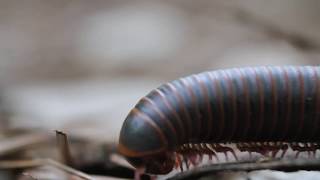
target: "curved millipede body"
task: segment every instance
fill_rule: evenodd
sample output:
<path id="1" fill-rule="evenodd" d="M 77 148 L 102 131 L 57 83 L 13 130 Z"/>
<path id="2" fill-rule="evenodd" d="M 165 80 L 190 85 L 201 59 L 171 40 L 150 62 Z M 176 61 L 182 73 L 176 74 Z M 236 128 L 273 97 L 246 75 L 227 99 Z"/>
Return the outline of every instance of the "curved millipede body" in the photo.
<path id="1" fill-rule="evenodd" d="M 289 146 L 294 150 L 303 151 L 315 150 L 319 148 L 320 134 L 320 66 L 268 66 L 264 67 L 258 67 L 238 68 L 206 72 L 182 78 L 163 85 L 152 91 L 146 96 L 141 99 L 128 115 L 121 130 L 118 149 L 128 160 L 131 164 L 138 168 L 144 167 L 147 173 L 164 174 L 170 172 L 176 163 L 180 163 L 185 160 L 184 156 L 177 156 L 177 154 L 186 154 L 190 157 L 194 154 L 204 153 L 215 156 L 215 152 L 233 152 L 232 148 L 220 145 L 226 143 L 235 143 L 237 148 L 241 151 L 258 152 L 271 151 L 273 156 L 279 151 L 283 151 L 282 156 Z"/>

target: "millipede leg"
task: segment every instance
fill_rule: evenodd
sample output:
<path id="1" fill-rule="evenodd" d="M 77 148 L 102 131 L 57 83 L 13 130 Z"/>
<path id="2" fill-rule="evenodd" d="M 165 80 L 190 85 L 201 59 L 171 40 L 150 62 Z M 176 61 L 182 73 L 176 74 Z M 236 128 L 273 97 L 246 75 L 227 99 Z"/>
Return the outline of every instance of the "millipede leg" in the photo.
<path id="1" fill-rule="evenodd" d="M 195 155 L 191 156 L 189 158 L 190 163 L 194 166 L 198 165 L 197 164 L 197 156 Z"/>
<path id="2" fill-rule="evenodd" d="M 233 149 L 229 147 L 220 145 L 221 144 L 213 144 L 213 147 L 216 152 L 223 152 L 226 158 L 226 161 L 230 161 L 229 160 L 227 152 L 229 152 L 233 155 L 236 160 L 238 160 L 238 158 L 235 153 Z"/>
<path id="3" fill-rule="evenodd" d="M 227 152 L 223 152 L 225 156 L 225 159 L 228 163 L 229 161 L 228 157 Z"/>
<path id="4" fill-rule="evenodd" d="M 238 161 L 238 158 L 233 150 L 231 151 L 230 151 L 233 155 L 236 161 Z"/>
<path id="5" fill-rule="evenodd" d="M 227 151 L 224 147 L 219 144 L 212 144 L 212 148 L 217 152 L 221 152 L 224 153 L 225 157 L 225 160 L 228 161 L 229 161 L 227 153 Z"/>
<path id="6" fill-rule="evenodd" d="M 269 157 L 270 148 L 267 142 L 264 142 L 262 143 L 260 149 L 261 147 L 261 152 L 264 157 Z"/>
<path id="7" fill-rule="evenodd" d="M 145 172 L 145 168 L 137 168 L 135 171 L 134 176 L 134 180 L 140 180 L 141 175 Z"/>
<path id="8" fill-rule="evenodd" d="M 310 157 L 315 158 L 315 154 L 317 149 L 316 148 L 315 144 L 313 143 L 308 143 L 309 151 L 311 155 L 310 156 Z"/>
<path id="9" fill-rule="evenodd" d="M 281 158 L 283 158 L 289 148 L 289 145 L 284 143 L 281 143 L 281 148 L 279 148 L 283 151 L 281 155 Z"/>
<path id="10" fill-rule="evenodd" d="M 189 165 L 188 158 L 184 156 L 183 155 L 183 160 L 185 163 L 187 171 L 188 169 L 189 171 Z"/>
<path id="11" fill-rule="evenodd" d="M 316 144 L 315 143 L 311 143 L 311 145 L 313 149 L 312 154 L 313 154 L 313 158 L 317 157 L 316 156 L 316 150 L 317 152 Z"/>
<path id="12" fill-rule="evenodd" d="M 284 149 L 280 157 L 283 158 L 287 151 L 287 149 Z"/>
<path id="13" fill-rule="evenodd" d="M 202 144 L 195 144 L 196 152 L 197 152 L 196 155 L 196 164 L 200 163 L 203 159 L 203 154 L 206 153 L 207 153 L 205 148 L 204 150 L 202 146 L 200 145 Z"/>
<path id="14" fill-rule="evenodd" d="M 275 158 L 278 152 L 280 151 L 281 147 L 281 143 L 277 142 L 273 143 L 270 143 L 271 149 L 272 149 L 271 152 L 271 157 L 274 158 Z"/>
<path id="15" fill-rule="evenodd" d="M 280 149 L 280 147 L 281 147 L 279 142 L 270 142 L 269 145 L 270 145 L 271 153 L 271 157 L 274 158 L 275 158 Z"/>
<path id="16" fill-rule="evenodd" d="M 257 148 L 257 144 L 253 143 L 244 143 L 245 150 L 248 151 L 249 155 L 249 158 L 252 158 L 252 152 L 255 152 Z"/>
<path id="17" fill-rule="evenodd" d="M 273 151 L 272 152 L 272 157 L 275 158 L 277 154 L 279 151 L 280 150 L 275 150 Z"/>
<path id="18" fill-rule="evenodd" d="M 317 147 L 307 143 L 303 143 L 302 142 L 303 146 L 299 145 L 302 143 L 291 143 L 290 146 L 293 149 L 291 150 L 297 151 L 296 155 L 295 157 L 297 158 L 300 152 L 306 152 L 308 153 L 308 157 L 310 157 L 311 153 L 311 152 L 315 152 L 317 148 Z"/>
<path id="19" fill-rule="evenodd" d="M 210 159 L 210 156 L 214 156 L 216 158 L 217 162 L 220 162 L 218 157 L 214 150 L 210 144 L 204 144 L 204 145 L 209 151 L 210 152 L 209 157 Z"/>
<path id="20" fill-rule="evenodd" d="M 207 155 L 209 156 L 209 160 L 212 161 L 212 157 L 211 150 L 206 146 L 204 145 L 206 144 L 200 143 L 200 147 L 202 152 Z M 201 159 L 202 161 L 202 156 Z"/>
<path id="21" fill-rule="evenodd" d="M 181 158 L 179 154 L 176 154 L 176 161 L 175 166 L 176 170 L 178 168 L 180 168 L 180 171 L 183 172 L 183 166 Z"/>

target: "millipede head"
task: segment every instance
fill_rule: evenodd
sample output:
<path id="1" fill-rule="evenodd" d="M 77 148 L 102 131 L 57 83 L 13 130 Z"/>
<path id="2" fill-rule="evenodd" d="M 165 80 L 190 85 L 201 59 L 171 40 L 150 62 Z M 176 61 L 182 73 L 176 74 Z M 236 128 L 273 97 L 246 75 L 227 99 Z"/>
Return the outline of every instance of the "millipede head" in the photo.
<path id="1" fill-rule="evenodd" d="M 166 174 L 170 172 L 171 172 L 174 167 L 175 163 L 175 159 L 173 158 L 172 154 L 168 153 L 162 153 L 160 154 L 156 154 L 148 156 L 136 157 L 126 157 L 129 163 L 138 169 L 144 169 L 146 173 L 155 174 Z"/>
<path id="2" fill-rule="evenodd" d="M 167 143 L 164 141 L 163 134 L 154 127 L 142 114 L 137 111 L 133 110 L 128 116 L 123 125 L 120 133 L 120 137 L 118 147 L 119 152 L 124 156 L 125 156 L 129 163 L 138 169 L 144 169 L 146 173 L 155 174 L 166 174 L 170 172 L 174 167 L 175 163 L 174 153 L 168 152 Z"/>

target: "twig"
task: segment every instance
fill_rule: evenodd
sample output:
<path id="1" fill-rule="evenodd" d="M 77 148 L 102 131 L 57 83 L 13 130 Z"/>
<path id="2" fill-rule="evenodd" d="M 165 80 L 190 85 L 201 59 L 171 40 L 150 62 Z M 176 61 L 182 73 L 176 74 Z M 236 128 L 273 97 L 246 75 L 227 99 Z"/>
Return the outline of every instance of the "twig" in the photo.
<path id="1" fill-rule="evenodd" d="M 206 175 L 214 174 L 218 172 L 227 171 L 243 171 L 262 170 L 264 169 L 279 170 L 288 172 L 300 170 L 319 170 L 320 168 L 320 160 L 318 159 L 297 159 L 293 160 L 277 160 L 279 161 L 274 160 L 265 162 L 247 162 L 231 163 L 215 164 L 208 166 L 201 167 L 188 171 L 180 173 L 177 175 L 168 179 L 175 180 L 182 180 L 193 179 L 205 176 Z"/>
<path id="2" fill-rule="evenodd" d="M 44 159 L 33 159 L 31 160 L 1 160 L 0 163 L 0 170 L 13 169 L 17 169 L 30 168 L 40 166 L 45 164 L 44 161 Z"/>
<path id="3" fill-rule="evenodd" d="M 62 162 L 67 165 L 73 167 L 73 160 L 70 151 L 67 135 L 64 133 L 60 131 L 56 130 L 56 139 L 59 151 L 62 158 Z"/>
<path id="4" fill-rule="evenodd" d="M 65 165 L 51 159 L 46 159 L 46 162 L 51 165 L 59 169 L 69 173 L 72 174 L 73 174 L 81 178 L 88 180 L 93 180 L 95 179 L 90 176 L 82 172 Z"/>
<path id="5" fill-rule="evenodd" d="M 68 173 L 71 174 L 75 175 L 83 179 L 90 180 L 95 180 L 92 177 L 82 172 L 65 165 L 51 159 L 33 159 L 31 160 L 16 160 L 0 161 L 0 169 L 21 169 L 26 168 L 37 167 L 46 165 L 50 165 Z"/>
<path id="6" fill-rule="evenodd" d="M 5 140 L 1 140 L 0 143 L 0 156 L 3 156 L 9 154 L 7 153 L 12 153 L 22 149 L 30 146 L 48 141 L 50 138 L 49 136 L 43 133 L 30 133 L 32 134 L 27 134 L 19 135 L 14 137 L 6 138 Z"/>
<path id="7" fill-rule="evenodd" d="M 38 179 L 34 177 L 30 174 L 25 172 L 23 173 L 22 174 L 22 175 L 32 179 L 32 180 L 36 180 Z"/>

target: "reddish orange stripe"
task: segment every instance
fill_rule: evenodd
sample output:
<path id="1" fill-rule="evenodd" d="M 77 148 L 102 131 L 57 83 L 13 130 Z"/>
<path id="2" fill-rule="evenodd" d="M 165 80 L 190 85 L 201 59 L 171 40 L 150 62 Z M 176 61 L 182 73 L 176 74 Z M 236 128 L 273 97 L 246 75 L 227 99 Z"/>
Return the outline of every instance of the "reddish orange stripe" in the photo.
<path id="1" fill-rule="evenodd" d="M 223 132 L 225 128 L 225 121 L 224 108 L 222 96 L 222 89 L 218 81 L 218 78 L 215 72 L 211 73 L 209 71 L 209 77 L 213 83 L 213 85 L 212 86 L 214 91 L 216 92 L 218 101 L 217 103 L 219 108 L 218 107 L 219 111 L 218 115 L 219 114 L 221 118 L 221 119 L 218 120 L 219 124 L 217 129 L 218 129 L 217 135 L 215 139 L 218 140 L 220 140 L 222 136 Z"/>
<path id="2" fill-rule="evenodd" d="M 237 68 L 236 70 L 237 70 L 240 76 L 241 82 L 243 83 L 244 87 L 243 92 L 244 90 L 245 104 L 245 125 L 243 137 L 246 138 L 247 138 L 247 134 L 249 129 L 251 125 L 250 112 L 250 107 L 249 92 L 248 92 L 249 90 L 248 83 L 246 78 L 244 78 L 244 75 L 241 69 Z"/>
<path id="3" fill-rule="evenodd" d="M 298 73 L 299 84 L 300 90 L 300 112 L 299 121 L 298 132 L 296 134 L 297 137 L 301 136 L 302 130 L 303 130 L 304 122 L 304 111 L 305 113 L 304 105 L 305 101 L 304 103 L 304 80 L 301 72 L 300 67 L 297 67 L 296 69 Z"/>
<path id="4" fill-rule="evenodd" d="M 187 112 L 186 104 L 183 99 L 183 98 L 178 91 L 175 86 L 170 83 L 167 84 L 169 88 L 173 91 L 174 95 L 177 97 L 180 108 L 181 106 L 184 114 L 184 117 L 187 117 L 188 129 L 187 137 L 190 138 L 192 136 L 193 132 L 192 120 L 188 111 Z"/>
<path id="5" fill-rule="evenodd" d="M 291 116 L 292 106 L 292 89 L 290 84 L 288 83 L 290 82 L 289 79 L 288 73 L 286 68 L 282 68 L 283 74 L 284 72 L 285 84 L 286 90 L 285 90 L 287 93 L 287 106 L 285 120 L 285 125 L 283 131 L 282 139 L 284 139 L 286 138 L 289 131 L 290 120 Z"/>
<path id="6" fill-rule="evenodd" d="M 185 134 L 183 123 L 178 114 L 176 111 L 168 101 L 166 97 L 159 89 L 155 89 L 154 91 L 159 95 L 167 107 L 173 114 L 178 121 L 179 127 L 180 130 L 182 134 L 180 135 L 184 138 L 181 139 L 185 139 L 186 137 L 186 132 Z"/>
<path id="7" fill-rule="evenodd" d="M 194 77 L 198 84 L 200 85 L 202 94 L 204 95 L 204 98 L 203 98 L 205 101 L 206 106 L 207 114 L 209 117 L 210 118 L 206 121 L 208 122 L 207 129 L 207 134 L 205 138 L 206 139 L 208 139 L 213 132 L 212 131 L 213 120 L 212 117 L 211 105 L 209 99 L 209 91 L 205 85 L 205 84 L 206 83 L 199 79 L 199 78 L 196 74 Z"/>
<path id="8" fill-rule="evenodd" d="M 252 68 L 253 71 L 255 75 L 256 83 L 258 87 L 259 101 L 259 114 L 260 114 L 259 118 L 258 122 L 259 121 L 258 125 L 257 130 L 256 138 L 259 139 L 259 134 L 263 132 L 261 132 L 264 122 L 264 93 L 263 84 L 261 80 L 256 71 L 256 68 Z"/>
<path id="9" fill-rule="evenodd" d="M 156 131 L 160 138 L 164 146 L 166 147 L 168 146 L 168 142 L 165 136 L 162 131 L 152 119 L 146 114 L 140 111 L 139 109 L 135 108 L 133 110 L 132 108 L 132 113 L 137 116 L 141 117 L 141 119 L 145 121 L 148 124 Z"/>
<path id="10" fill-rule="evenodd" d="M 185 87 L 188 93 L 192 100 L 192 103 L 196 109 L 196 112 L 197 118 L 195 119 L 192 120 L 198 122 L 197 125 L 197 133 L 194 134 L 195 137 L 199 137 L 201 130 L 201 121 L 198 119 L 199 117 L 199 110 L 198 106 L 196 102 L 196 98 L 194 92 L 193 94 L 192 85 L 189 85 L 188 81 L 185 78 L 181 78 L 183 79 L 180 79 L 182 83 Z"/>
<path id="11" fill-rule="evenodd" d="M 315 109 L 314 126 L 313 136 L 314 138 L 317 134 L 317 132 L 319 125 L 320 121 L 319 117 L 320 109 L 320 83 L 318 71 L 319 67 L 315 67 L 311 68 L 313 69 L 315 81 L 316 89 L 315 105 Z"/>
<path id="12" fill-rule="evenodd" d="M 270 128 L 270 133 L 269 137 L 272 139 L 273 134 L 275 130 L 278 116 L 278 107 L 277 98 L 278 100 L 277 90 L 276 90 L 277 88 L 275 80 L 271 70 L 270 67 L 265 67 L 266 70 L 269 76 L 271 82 L 272 96 L 272 116 L 273 114 L 272 120 L 272 124 Z"/>
<path id="13" fill-rule="evenodd" d="M 232 125 L 230 132 L 227 134 L 230 134 L 230 136 L 228 140 L 232 140 L 232 138 L 233 138 L 237 128 L 237 115 L 238 117 L 237 108 L 236 97 L 234 93 L 234 87 L 228 72 L 223 70 L 221 71 L 224 76 L 223 77 L 226 81 L 229 88 L 227 88 L 228 94 L 230 95 L 232 104 L 232 112 L 233 110 L 232 117 Z"/>
<path id="14" fill-rule="evenodd" d="M 183 142 L 178 138 L 181 136 L 177 136 L 177 134 L 176 130 L 171 122 L 169 118 L 167 118 L 165 114 L 158 108 L 156 103 L 153 102 L 153 100 L 147 97 L 145 97 L 140 100 L 143 101 L 144 101 L 150 104 L 148 107 L 152 109 L 160 116 L 162 120 L 165 124 L 170 130 L 174 136 L 174 137 L 178 139 L 179 142 Z"/>

